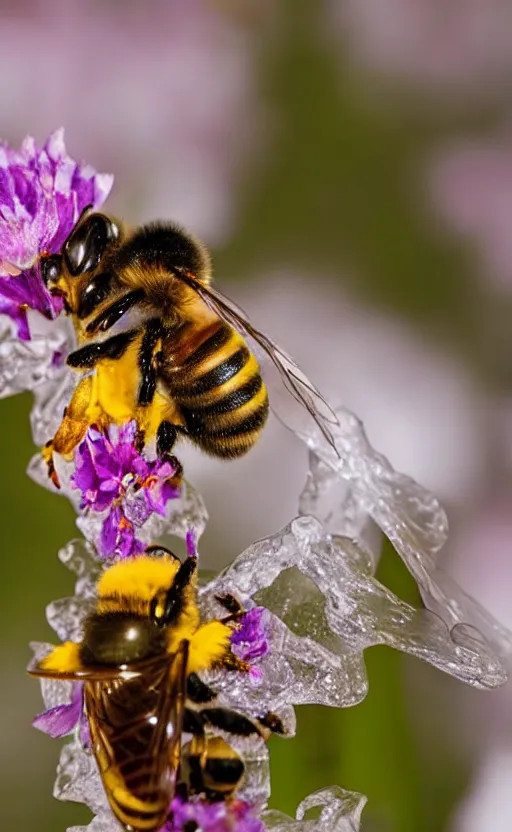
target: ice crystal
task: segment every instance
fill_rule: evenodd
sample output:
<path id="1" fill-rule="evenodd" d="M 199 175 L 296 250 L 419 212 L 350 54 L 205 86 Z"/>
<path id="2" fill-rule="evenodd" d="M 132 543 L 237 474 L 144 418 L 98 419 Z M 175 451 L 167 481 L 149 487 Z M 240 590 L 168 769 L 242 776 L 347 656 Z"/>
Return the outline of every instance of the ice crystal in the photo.
<path id="1" fill-rule="evenodd" d="M 504 683 L 512 657 L 512 636 L 445 575 L 436 560 L 448 534 L 446 516 L 435 497 L 410 478 L 399 473 L 369 444 L 360 421 L 346 409 L 327 414 L 331 443 L 300 406 L 300 425 L 278 396 L 271 396 L 272 406 L 309 448 L 309 469 L 295 518 L 283 529 L 251 545 L 220 574 L 200 589 L 199 602 L 204 620 L 227 615 L 218 597 L 227 593 L 239 599 L 246 611 L 232 634 L 232 651 L 251 666 L 250 673 L 211 670 L 203 677 L 217 691 L 219 702 L 255 717 L 271 710 L 279 715 L 289 736 L 296 732 L 294 705 L 312 703 L 341 707 L 353 706 L 365 698 L 368 687 L 364 658 L 366 648 L 382 644 L 409 653 L 475 687 L 491 689 Z M 0 397 L 26 388 L 35 391 L 31 422 L 34 439 L 41 446 L 55 433 L 78 379 L 66 366 L 66 358 L 75 343 L 69 320 L 47 321 L 59 312 L 59 304 L 47 294 L 38 271 L 38 255 L 59 248 L 85 204 L 100 205 L 112 182 L 76 165 L 66 154 L 61 133 L 54 134 L 42 150 L 29 140 L 18 154 L 0 145 Z M 57 456 L 55 463 L 63 493 L 74 505 L 85 541 L 73 541 L 59 553 L 61 559 L 77 576 L 74 597 L 52 601 L 47 610 L 47 620 L 62 640 L 81 641 L 84 619 L 94 606 L 96 581 L 103 566 L 98 557 L 131 557 L 168 534 L 184 539 L 188 555 L 195 555 L 208 516 L 200 495 L 184 479 L 174 458 L 155 459 L 154 448 L 138 451 L 134 421 L 102 432 L 91 426 L 71 461 Z M 365 798 L 335 787 L 313 794 L 298 807 L 296 819 L 264 810 L 270 793 L 268 750 L 260 738 L 226 737 L 244 760 L 247 772 L 234 802 L 211 805 L 195 799 L 186 805 L 174 798 L 174 818 L 163 832 L 173 832 L 192 820 L 206 832 L 222 832 L 233 827 L 240 832 L 357 832 Z M 58 799 L 83 801 L 96 814 L 88 832 L 114 832 L 119 828 L 109 809 L 95 760 L 89 750 L 81 684 L 45 679 L 41 682 L 46 711 L 35 718 L 35 726 L 55 737 L 73 732 L 73 740 L 62 749 L 54 793 Z M 417 583 L 425 608 L 417 609 L 399 599 L 375 578 L 381 535 L 388 537 Z M 28 473 L 41 485 L 53 489 L 40 454 L 32 460 Z M 49 645 L 35 644 L 36 658 L 46 655 Z M 305 816 L 313 808 L 321 809 L 318 817 Z"/>

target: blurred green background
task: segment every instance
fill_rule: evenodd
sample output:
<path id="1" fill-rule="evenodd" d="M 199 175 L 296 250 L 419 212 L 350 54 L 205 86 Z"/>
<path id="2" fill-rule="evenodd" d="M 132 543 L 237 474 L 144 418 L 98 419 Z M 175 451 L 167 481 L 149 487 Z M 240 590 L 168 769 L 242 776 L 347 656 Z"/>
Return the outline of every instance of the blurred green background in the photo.
<path id="1" fill-rule="evenodd" d="M 266 5 L 216 3 L 216 14 L 232 16 L 252 41 L 256 90 L 264 107 L 265 141 L 254 165 L 246 162 L 233 187 L 233 228 L 229 235 L 217 241 L 213 251 L 216 272 L 228 290 L 245 278 L 255 281 L 261 270 L 282 267 L 308 275 L 331 274 L 334 291 L 348 292 L 363 305 L 399 316 L 450 356 L 456 355 L 484 385 L 505 384 L 506 366 L 501 354 L 502 326 L 489 326 L 489 320 L 503 321 L 510 302 L 494 300 L 474 277 L 471 253 L 462 249 L 450 233 L 437 229 L 421 197 L 421 166 L 428 152 L 448 138 L 470 132 L 484 135 L 496 126 L 501 115 L 495 102 L 479 102 L 470 108 L 422 105 L 409 89 L 394 89 L 357 69 L 338 42 L 329 40 L 320 2 L 285 0 L 278 11 Z M 447 830 L 453 809 L 469 782 L 472 760 L 450 724 L 461 686 L 391 650 L 377 648 L 367 653 L 370 693 L 363 705 L 341 712 L 313 707 L 298 708 L 298 736 L 290 741 L 272 741 L 273 806 L 291 814 L 300 800 L 315 789 L 335 783 L 368 795 L 364 829 L 385 832 L 427 832 Z M 0 486 L 3 544 L 1 592 L 2 712 L 1 829 L 56 831 L 89 818 L 84 807 L 54 802 L 51 796 L 59 745 L 30 728 L 31 718 L 41 707 L 38 685 L 25 676 L 29 641 L 55 639 L 44 619 L 44 606 L 52 599 L 72 593 L 72 577 L 56 559 L 56 550 L 76 535 L 73 511 L 66 501 L 33 484 L 24 473 L 33 451 L 28 420 L 32 396 L 26 394 L 1 401 L 0 458 L 3 462 Z M 406 599 L 417 603 L 416 588 L 391 548 L 386 546 L 377 575 Z M 28 109 L 12 123 L 0 124 L 0 132 L 13 143 L 37 129 Z M 20 10 L 0 2 L 0 22 L 20 16 L 20 39 L 33 14 L 30 3 L 21 4 Z M 33 66 L 26 82 L 35 83 L 48 67 Z M 73 129 L 68 128 L 67 142 L 70 153 L 75 154 Z M 105 137 L 115 146 L 123 142 L 123 134 Z M 51 64 L 42 85 L 52 88 Z M 123 10 L 118 3 L 119 31 L 123 29 Z M 99 160 L 88 155 L 88 161 L 100 168 Z M 466 700 L 482 696 L 469 691 Z M 121 207 L 130 216 L 130 204 Z"/>

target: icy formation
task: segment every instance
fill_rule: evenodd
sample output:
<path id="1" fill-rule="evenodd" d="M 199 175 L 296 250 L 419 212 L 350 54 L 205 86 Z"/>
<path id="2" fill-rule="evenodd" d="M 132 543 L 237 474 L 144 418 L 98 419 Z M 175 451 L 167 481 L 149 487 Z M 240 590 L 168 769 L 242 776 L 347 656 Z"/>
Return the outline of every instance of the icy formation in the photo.
<path id="1" fill-rule="evenodd" d="M 358 793 L 344 790 L 339 787 L 330 787 L 311 794 L 301 802 L 296 811 L 296 820 L 292 819 L 282 813 L 274 811 L 264 812 L 262 816 L 267 829 L 273 832 L 357 832 L 360 828 L 361 814 L 366 802 L 366 798 Z M 308 819 L 307 814 L 313 809 L 321 809 L 318 819 Z"/>
<path id="2" fill-rule="evenodd" d="M 254 716 L 270 709 L 279 711 L 290 736 L 295 732 L 294 704 L 315 703 L 339 707 L 355 705 L 365 697 L 368 687 L 363 650 L 381 643 L 409 653 L 478 688 L 494 688 L 506 681 L 506 661 L 512 638 L 475 603 L 450 582 L 437 567 L 435 558 L 447 535 L 446 516 L 433 496 L 407 477 L 395 472 L 387 461 L 372 449 L 357 418 L 342 411 L 336 435 L 339 458 L 325 440 L 309 435 L 310 469 L 299 502 L 299 514 L 285 529 L 248 547 L 224 572 L 201 589 L 200 602 L 205 618 L 223 614 L 214 596 L 223 591 L 237 595 L 247 609 L 259 605 L 269 609 L 265 642 L 269 652 L 256 658 L 256 674 L 229 674 L 211 671 L 206 677 L 225 703 Z M 75 597 L 54 602 L 48 606 L 47 619 L 61 639 L 80 640 L 83 618 L 91 608 L 95 581 L 101 567 L 94 548 L 100 520 L 83 516 L 78 521 L 89 543 L 74 541 L 59 556 L 78 576 Z M 76 737 L 62 752 L 55 792 L 58 798 L 84 801 L 98 815 L 88 829 L 114 831 L 117 827 L 106 808 L 105 797 L 92 759 Z M 273 812 L 262 815 L 265 828 L 294 832 L 358 829 L 364 798 L 332 789 L 310 799 L 326 800 L 319 819 L 305 819 L 299 811 L 296 821 Z M 415 609 L 402 601 L 374 578 L 377 550 L 367 545 L 376 527 L 389 536 L 418 583 L 427 609 Z M 165 532 L 200 537 L 206 518 L 200 499 L 193 491 L 182 496 L 181 512 L 151 528 L 155 537 Z M 266 749 L 238 748 L 248 762 L 248 777 L 239 797 L 262 809 L 269 794 Z M 67 685 L 44 681 L 43 692 L 47 709 L 71 702 L 74 691 Z M 71 496 L 68 473 L 64 492 Z"/>
<path id="3" fill-rule="evenodd" d="M 512 661 L 512 634 L 498 622 L 480 605 L 458 587 L 455 581 L 437 565 L 437 556 L 447 539 L 448 525 L 445 513 L 435 497 L 409 477 L 394 470 L 388 460 L 370 445 L 361 422 L 349 411 L 341 408 L 337 410 L 339 425 L 333 430 L 338 456 L 317 430 L 300 431 L 300 435 L 310 449 L 310 470 L 300 500 L 300 512 L 316 516 L 331 534 L 351 537 L 363 543 L 369 539 L 373 522 L 390 540 L 416 582 L 425 606 L 445 622 L 455 644 L 463 646 L 473 643 L 475 651 L 492 649 L 508 669 Z M 477 644 L 484 636 L 488 646 Z"/>
<path id="4" fill-rule="evenodd" d="M 409 478 L 395 471 L 387 460 L 372 448 L 358 419 L 343 408 L 334 414 L 285 353 L 275 353 L 275 363 L 287 372 L 285 385 L 295 396 L 268 381 L 272 408 L 309 448 L 309 470 L 296 515 L 284 529 L 250 546 L 221 574 L 200 589 L 200 604 L 205 619 L 224 615 L 215 596 L 224 591 L 236 595 L 248 611 L 245 626 L 234 639 L 233 649 L 251 664 L 251 673 L 210 671 L 207 678 L 225 703 L 251 715 L 277 710 L 289 735 L 295 733 L 294 705 L 310 702 L 344 708 L 359 703 L 368 692 L 363 650 L 379 643 L 407 652 L 477 688 L 494 688 L 504 683 L 512 652 L 512 635 L 455 585 L 437 565 L 437 556 L 447 537 L 447 519 L 436 498 Z M 54 435 L 79 377 L 65 365 L 75 338 L 69 320 L 57 318 L 63 303 L 48 294 L 39 271 L 39 254 L 58 251 L 86 204 L 101 205 L 111 187 L 111 179 L 77 164 L 65 154 L 62 132 L 56 132 L 42 149 L 29 139 L 18 153 L 0 144 L 0 397 L 31 389 L 35 395 L 31 423 L 34 440 L 41 447 Z M 157 461 L 154 448 L 138 449 L 134 424 L 124 424 L 102 435 L 91 424 L 71 460 L 54 459 L 62 493 L 73 503 L 85 541 L 74 541 L 59 553 L 62 561 L 77 574 L 75 596 L 50 603 L 46 616 L 60 639 L 81 640 L 83 620 L 94 602 L 95 582 L 103 565 L 97 555 L 124 557 L 143 551 L 145 544 L 170 535 L 184 538 L 190 555 L 205 528 L 207 513 L 200 495 L 181 478 L 180 466 L 172 457 Z M 182 805 L 176 795 L 175 817 L 162 832 L 176 832 L 171 823 L 199 822 L 203 832 L 261 832 L 358 832 L 364 797 L 333 787 L 310 796 L 298 807 L 296 820 L 264 809 L 270 792 L 267 751 L 262 741 L 228 739 L 244 758 L 248 773 L 234 803 Z M 111 815 L 93 756 L 89 752 L 79 684 L 43 680 L 42 689 L 47 711 L 36 718 L 36 725 L 56 737 L 73 731 L 73 740 L 62 749 L 54 796 L 86 803 L 97 816 L 88 828 L 94 832 L 114 832 L 120 828 Z M 381 534 L 387 536 L 417 582 L 425 608 L 416 609 L 402 601 L 374 578 Z M 29 474 L 44 487 L 54 489 L 39 453 L 30 463 Z M 48 645 L 34 645 L 37 658 L 45 654 Z M 308 818 L 306 812 L 320 806 L 320 817 Z"/>
<path id="5" fill-rule="evenodd" d="M 293 832 L 325 832 L 329 829 L 357 832 L 365 800 L 362 796 L 336 788 L 327 789 L 310 796 L 299 806 L 295 820 L 274 811 L 263 811 L 270 794 L 270 787 L 267 750 L 262 742 L 229 736 L 229 741 L 243 757 L 246 767 L 246 777 L 236 799 L 251 809 L 246 819 L 240 819 L 234 828 L 241 832 L 258 832 L 272 829 Z M 55 736 L 69 733 L 77 722 L 71 742 L 62 749 L 53 794 L 57 799 L 84 802 L 96 816 L 88 827 L 75 827 L 68 832 L 89 831 L 118 832 L 119 827 L 109 811 L 98 771 L 92 755 L 83 746 L 87 744 L 81 712 L 81 696 L 78 684 L 45 679 L 41 683 L 46 712 L 35 720 L 36 726 Z M 259 714 L 268 707 L 269 690 L 273 709 L 279 712 L 290 736 L 295 732 L 294 710 L 283 700 L 283 708 L 272 695 L 291 683 L 293 690 L 300 691 L 302 669 L 290 662 L 286 673 L 281 674 L 277 653 L 273 656 L 273 651 L 279 648 L 281 636 L 286 627 L 268 612 L 255 608 L 248 613 L 248 620 L 242 631 L 233 637 L 245 658 L 250 657 L 260 671 L 256 679 L 252 674 L 218 672 L 212 680 L 219 691 L 221 701 L 248 713 Z M 60 558 L 77 576 L 75 597 L 50 603 L 47 612 L 48 620 L 61 639 L 80 640 L 83 620 L 93 605 L 95 583 L 101 568 L 91 546 L 81 541 L 73 541 L 60 552 Z M 214 581 L 203 587 L 201 599 L 204 614 L 218 606 L 214 596 L 219 588 L 219 581 Z M 39 660 L 49 651 L 49 644 L 32 644 L 35 656 Z M 322 807 L 320 817 L 314 820 L 305 818 L 306 811 L 317 806 Z M 226 832 L 233 827 L 219 823 L 204 828 L 216 832 Z M 61 723 L 60 733 L 55 729 L 57 713 Z M 251 812 L 262 812 L 260 821 Z M 222 584 L 227 588 L 225 575 Z M 276 672 L 270 669 L 275 662 Z"/>

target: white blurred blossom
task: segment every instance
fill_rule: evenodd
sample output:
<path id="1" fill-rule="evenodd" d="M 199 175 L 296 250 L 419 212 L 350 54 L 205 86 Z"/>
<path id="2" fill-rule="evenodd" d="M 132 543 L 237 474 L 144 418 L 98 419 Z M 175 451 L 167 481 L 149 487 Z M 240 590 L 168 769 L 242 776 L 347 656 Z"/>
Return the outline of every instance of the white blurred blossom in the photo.
<path id="1" fill-rule="evenodd" d="M 450 828 L 452 832 L 501 832 L 508 832 L 512 827 L 512 793 L 510 787 L 512 776 L 512 745 L 510 746 L 493 748 L 482 760 L 478 769 L 474 786 L 455 813 L 453 823 Z"/>
<path id="2" fill-rule="evenodd" d="M 135 2 L 113 3 L 27 0 L 2 9 L 0 48 L 4 70 L 0 108 L 1 134 L 15 143 L 26 133 L 29 113 L 31 131 L 40 139 L 61 124 L 65 124 L 68 143 L 75 155 L 91 160 L 98 169 L 112 170 L 117 179 L 116 198 L 109 204 L 132 220 L 172 217 L 211 241 L 219 241 L 229 231 L 233 216 L 233 193 L 244 159 L 252 155 L 261 135 L 257 136 L 258 109 L 253 72 L 253 31 L 229 6 L 201 0 L 187 0 L 186 4 L 157 0 L 149 6 Z M 36 84 L 34 72 L 42 67 Z M 20 59 L 20 49 L 30 60 Z"/>
<path id="3" fill-rule="evenodd" d="M 467 502 L 485 477 L 489 437 L 486 431 L 487 407 L 484 395 L 463 364 L 429 342 L 401 319 L 363 306 L 343 296 L 337 286 L 325 279 L 279 273 L 256 282 L 253 287 L 230 292 L 242 305 L 255 324 L 282 343 L 329 401 L 351 409 L 363 420 L 371 443 L 391 459 L 396 467 L 415 478 L 451 504 Z M 241 546 L 285 523 L 294 511 L 293 496 L 306 475 L 307 459 L 298 442 L 272 417 L 257 446 L 246 459 L 229 463 L 217 462 L 184 446 L 179 451 L 191 479 L 199 486 L 212 516 L 206 534 L 209 551 L 216 551 L 220 560 L 228 561 Z M 220 537 L 230 548 L 220 553 L 216 542 Z M 222 493 L 218 487 L 219 476 L 223 482 Z"/>
<path id="4" fill-rule="evenodd" d="M 510 34 L 512 23 L 512 6 L 509 0 L 454 0 L 448 3 L 443 0 L 365 0 L 325 0 L 329 36 L 337 38 L 338 49 L 343 56 L 348 52 L 364 68 L 378 75 L 435 95 L 437 104 L 441 96 L 460 103 L 460 96 L 475 99 L 492 99 L 507 90 L 512 70 L 512 53 L 510 49 Z"/>
<path id="5" fill-rule="evenodd" d="M 460 236 L 477 255 L 482 276 L 486 276 L 495 288 L 508 293 L 512 292 L 512 130 L 510 125 L 494 138 L 478 140 L 465 139 L 441 149 L 434 158 L 429 167 L 429 185 L 433 206 L 439 217 Z"/>

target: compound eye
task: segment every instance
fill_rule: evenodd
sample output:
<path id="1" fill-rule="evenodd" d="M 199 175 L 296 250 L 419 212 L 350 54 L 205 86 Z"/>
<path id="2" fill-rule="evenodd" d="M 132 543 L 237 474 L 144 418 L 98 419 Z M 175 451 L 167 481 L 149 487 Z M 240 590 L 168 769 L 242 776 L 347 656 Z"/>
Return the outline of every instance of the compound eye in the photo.
<path id="1" fill-rule="evenodd" d="M 62 263 L 61 255 L 51 255 L 41 258 L 40 267 L 41 276 L 46 287 L 51 288 L 52 284 L 56 284 L 58 281 L 61 273 Z"/>
<path id="2" fill-rule="evenodd" d="M 99 264 L 109 244 L 119 236 L 118 226 L 103 214 L 92 214 L 77 226 L 64 245 L 64 256 L 67 267 L 71 275 L 76 276 L 95 269 Z"/>

